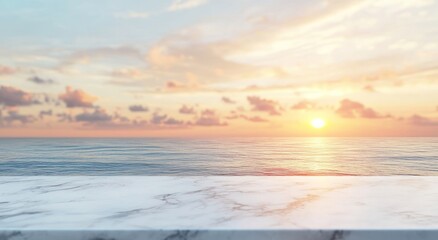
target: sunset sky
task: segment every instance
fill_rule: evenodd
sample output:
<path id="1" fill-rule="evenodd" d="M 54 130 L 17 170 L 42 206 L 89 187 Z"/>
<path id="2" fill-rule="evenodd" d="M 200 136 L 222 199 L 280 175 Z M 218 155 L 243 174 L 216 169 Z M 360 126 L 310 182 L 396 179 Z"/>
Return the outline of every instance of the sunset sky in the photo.
<path id="1" fill-rule="evenodd" d="M 169 1 L 113 0 L 2 0 L 0 6 L 0 137 L 93 137 L 132 137 L 313 136 L 438 136 L 438 1 L 423 0 L 337 1 L 307 0 L 260 1 L 248 0 L 173 0 Z M 327 122 L 325 127 L 316 130 L 310 124 L 317 117 Z"/>

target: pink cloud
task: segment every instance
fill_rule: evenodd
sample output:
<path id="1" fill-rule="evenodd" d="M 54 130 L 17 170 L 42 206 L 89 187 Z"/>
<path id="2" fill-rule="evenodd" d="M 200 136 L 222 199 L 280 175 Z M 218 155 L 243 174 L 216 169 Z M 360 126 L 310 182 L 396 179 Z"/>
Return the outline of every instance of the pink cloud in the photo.
<path id="1" fill-rule="evenodd" d="M 195 111 L 194 107 L 189 107 L 185 105 L 184 105 L 179 109 L 179 113 L 184 114 L 193 115 L 191 114 L 196 114 L 196 109 Z"/>
<path id="2" fill-rule="evenodd" d="M 416 115 L 412 115 L 408 120 L 411 124 L 421 126 L 438 126 L 438 120 L 433 120 L 429 118 L 420 115 L 414 114 Z"/>
<path id="3" fill-rule="evenodd" d="M 292 109 L 295 110 L 305 110 L 312 109 L 316 108 L 316 104 L 313 102 L 306 100 L 302 100 L 304 101 L 301 101 L 292 106 Z"/>
<path id="4" fill-rule="evenodd" d="M 240 117 L 248 121 L 253 122 L 268 122 L 268 120 L 264 118 L 257 116 L 251 116 L 241 115 Z"/>
<path id="5" fill-rule="evenodd" d="M 264 118 L 257 116 L 248 116 L 244 114 L 239 114 L 239 112 L 234 110 L 229 113 L 232 114 L 226 117 L 226 118 L 230 120 L 239 119 L 243 119 L 252 122 L 268 122 L 268 120 Z"/>
<path id="6" fill-rule="evenodd" d="M 363 87 L 363 91 L 364 90 L 368 92 L 376 92 L 375 88 L 371 85 L 367 85 Z"/>
<path id="7" fill-rule="evenodd" d="M 378 113 L 374 110 L 363 105 L 362 103 L 354 101 L 347 99 L 345 99 L 340 102 L 340 106 L 339 107 L 336 111 L 337 114 L 344 118 L 370 118 L 368 119 L 384 118 L 391 117 L 388 115 L 382 115 Z"/>
<path id="8" fill-rule="evenodd" d="M 1 65 L 0 66 L 0 75 L 8 75 L 16 73 L 16 69 L 9 67 Z"/>
<path id="9" fill-rule="evenodd" d="M 255 111 L 267 112 L 271 115 L 281 115 L 281 108 L 278 103 L 278 102 L 271 100 L 261 98 L 257 96 L 248 96 L 247 99 L 252 106 L 252 110 Z"/>
<path id="10" fill-rule="evenodd" d="M 88 108 L 93 107 L 93 103 L 97 100 L 97 98 L 91 95 L 90 95 L 83 91 L 78 89 L 75 90 L 68 86 L 65 93 L 59 95 L 59 99 L 63 101 L 65 101 L 64 102 L 68 108 L 81 107 Z"/>
<path id="11" fill-rule="evenodd" d="M 13 87 L 4 86 L 0 86 L 0 104 L 2 104 L 6 106 L 22 106 L 34 104 L 39 103 L 34 98 L 33 94 L 29 93 Z"/>
<path id="12" fill-rule="evenodd" d="M 178 81 L 169 81 L 167 82 L 164 90 L 170 92 L 184 92 L 189 91 L 187 92 L 194 91 L 202 89 L 201 88 L 199 84 L 193 81 L 192 81 L 186 83 Z"/>
<path id="13" fill-rule="evenodd" d="M 196 120 L 195 125 L 202 126 L 226 126 L 227 124 L 226 122 L 222 122 L 220 118 L 217 113 L 213 110 L 209 109 L 207 109 L 201 112 L 201 116 Z"/>

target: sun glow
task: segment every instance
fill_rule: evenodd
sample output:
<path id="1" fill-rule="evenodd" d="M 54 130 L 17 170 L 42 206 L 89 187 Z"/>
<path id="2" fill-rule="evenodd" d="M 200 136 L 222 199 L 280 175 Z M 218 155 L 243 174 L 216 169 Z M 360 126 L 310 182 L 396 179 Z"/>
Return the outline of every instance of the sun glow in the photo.
<path id="1" fill-rule="evenodd" d="M 312 121 L 310 123 L 312 127 L 318 129 L 323 128 L 326 124 L 325 120 L 324 120 L 320 118 L 314 118 L 316 119 L 312 119 Z"/>

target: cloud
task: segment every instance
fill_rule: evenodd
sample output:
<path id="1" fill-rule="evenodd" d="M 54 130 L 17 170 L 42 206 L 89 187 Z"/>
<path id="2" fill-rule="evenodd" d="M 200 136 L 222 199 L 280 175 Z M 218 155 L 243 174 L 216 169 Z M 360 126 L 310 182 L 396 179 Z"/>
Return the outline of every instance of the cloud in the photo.
<path id="1" fill-rule="evenodd" d="M 47 79 L 41 78 L 37 76 L 35 76 L 30 78 L 27 80 L 36 84 L 45 85 L 55 84 L 54 83 L 56 82 L 51 79 Z"/>
<path id="2" fill-rule="evenodd" d="M 235 59 L 235 54 L 250 45 L 255 49 L 259 49 L 259 43 L 256 39 L 258 34 L 248 33 L 244 32 L 235 37 L 210 41 L 210 32 L 198 25 L 165 35 L 148 49 L 145 58 L 142 52 L 137 49 L 132 52 L 125 47 L 124 51 L 117 48 L 104 48 L 85 51 L 74 54 L 67 62 L 87 62 L 92 58 L 101 58 L 114 55 L 124 55 L 146 61 L 147 67 L 140 70 L 129 70 L 115 71 L 109 74 L 116 79 L 109 82 L 121 85 L 134 86 L 133 81 L 137 81 L 149 86 L 154 85 L 155 89 L 165 84 L 164 88 L 165 92 L 205 91 L 210 84 L 259 79 L 284 79 L 290 77 L 288 72 L 281 66 L 272 66 L 268 64 L 261 65 Z M 173 5 L 183 5 L 187 3 L 199 1 L 175 1 Z M 268 36 L 272 35 L 264 28 L 258 29 L 257 33 L 263 33 Z M 193 82 L 184 79 L 188 73 L 197 80 Z M 130 77 L 132 81 L 121 80 L 126 77 Z"/>
<path id="3" fill-rule="evenodd" d="M 93 107 L 93 103 L 97 100 L 97 98 L 88 94 L 81 90 L 77 89 L 75 90 L 68 86 L 65 93 L 59 95 L 59 99 L 63 101 L 66 105 L 69 108 L 80 107 L 89 108 Z"/>
<path id="4" fill-rule="evenodd" d="M 110 75 L 112 77 L 120 78 L 125 79 L 127 78 L 131 80 L 139 80 L 146 79 L 149 77 L 150 77 L 147 71 L 143 69 L 137 68 L 128 67 L 124 67 L 124 68 L 117 69 L 111 72 Z M 124 83 L 122 82 L 113 80 L 111 83 Z"/>
<path id="5" fill-rule="evenodd" d="M 371 85 L 367 85 L 363 87 L 363 91 L 364 90 L 368 92 L 376 92 L 375 87 Z"/>
<path id="6" fill-rule="evenodd" d="M 241 115 L 241 119 L 242 118 L 248 121 L 253 122 L 268 122 L 268 120 L 264 118 L 257 116 L 251 116 Z"/>
<path id="7" fill-rule="evenodd" d="M 305 6 L 300 16 L 281 17 L 273 16 L 271 24 L 253 26 L 246 30 L 239 29 L 238 34 L 221 38 L 215 38 L 214 23 L 205 28 L 197 26 L 167 35 L 152 46 L 147 54 L 148 68 L 153 76 L 164 81 L 174 80 L 179 81 L 178 77 L 190 70 L 198 77 L 203 88 L 180 88 L 179 91 L 204 91 L 209 83 L 223 83 L 227 81 L 238 81 L 268 79 L 283 80 L 290 88 L 297 84 L 292 77 L 298 76 L 310 80 L 302 82 L 306 85 L 310 83 L 316 88 L 316 83 L 322 81 L 330 82 L 335 79 L 355 78 L 355 75 L 361 75 L 385 68 L 382 63 L 385 59 L 381 56 L 364 58 L 368 60 L 374 58 L 371 64 L 354 67 L 344 67 L 353 62 L 358 62 L 354 57 L 338 63 L 328 64 L 313 53 L 320 48 L 330 48 L 334 46 L 341 46 L 343 41 L 351 43 L 351 48 L 357 51 L 355 44 L 363 39 L 355 36 L 352 40 L 347 41 L 339 38 L 337 32 L 351 34 L 347 29 L 354 29 L 349 24 L 332 26 L 331 22 L 340 22 L 345 17 L 358 12 L 366 9 L 368 1 L 328 1 L 323 4 L 309 5 L 309 9 Z M 299 57 L 305 53 L 307 57 L 304 61 L 310 63 L 313 67 L 296 69 L 289 67 L 289 63 L 295 63 L 295 55 Z M 332 91 L 341 91 L 359 83 L 348 80 L 349 86 L 342 85 Z M 329 70 L 327 75 L 318 75 L 314 69 L 320 69 Z M 395 61 L 402 59 L 398 56 L 388 56 Z M 343 71 L 333 72 L 333 69 L 342 67 Z M 262 60 L 265 56 L 274 61 L 268 61 Z M 271 56 L 278 56 L 280 60 L 276 61 Z M 355 90 L 362 90 L 363 83 Z M 328 92 L 333 89 L 324 89 Z M 314 34 L 321 36 L 315 38 Z M 327 39 L 321 37 L 327 35 Z M 236 84 L 231 87 L 240 86 Z M 305 72 L 310 68 L 310 72 Z M 253 85 L 258 83 L 248 83 Z"/>
<path id="8" fill-rule="evenodd" d="M 170 117 L 171 118 L 167 118 L 163 123 L 166 125 L 185 125 L 185 122 L 181 120 L 177 120 L 177 119 Z"/>
<path id="9" fill-rule="evenodd" d="M 294 110 L 304 110 L 315 109 L 317 107 L 315 103 L 307 100 L 302 100 L 304 101 L 301 101 L 293 105 L 292 108 Z"/>
<path id="10" fill-rule="evenodd" d="M 123 116 L 116 112 L 113 117 L 114 119 L 119 121 L 122 122 L 130 122 L 130 119 L 124 116 Z"/>
<path id="11" fill-rule="evenodd" d="M 115 17 L 123 19 L 144 19 L 149 17 L 151 15 L 147 12 L 140 12 L 134 11 L 130 11 L 128 12 L 123 12 L 115 14 Z"/>
<path id="12" fill-rule="evenodd" d="M 46 116 L 51 116 L 53 115 L 53 111 L 51 110 L 41 110 L 39 113 L 40 120 L 41 119 L 45 118 L 43 117 Z"/>
<path id="13" fill-rule="evenodd" d="M 59 70 L 64 70 L 69 67 L 79 64 L 86 64 L 93 60 L 100 60 L 102 59 L 107 60 L 111 59 L 112 60 L 117 60 L 122 57 L 144 61 L 144 57 L 142 53 L 138 49 L 130 47 L 102 47 L 104 48 L 89 49 L 76 52 L 67 57 L 64 61 L 62 61 L 58 67 Z"/>
<path id="14" fill-rule="evenodd" d="M 78 122 L 95 123 L 104 122 L 108 122 L 112 120 L 114 118 L 113 117 L 107 114 L 105 110 L 101 109 L 95 109 L 94 112 L 86 112 L 76 115 L 75 120 Z"/>
<path id="15" fill-rule="evenodd" d="M 111 115 L 104 110 L 105 109 L 97 108 L 92 112 L 86 111 L 82 113 L 75 116 L 72 122 L 83 122 L 83 127 L 91 129 L 109 129 L 113 130 L 118 129 L 140 129 L 148 126 L 148 122 L 144 120 L 140 119 L 131 120 L 128 118 L 117 113 L 117 112 Z M 64 114 L 59 117 L 63 117 L 65 121 L 71 121 L 70 114 Z"/>
<path id="16" fill-rule="evenodd" d="M 0 76 L 3 75 L 10 75 L 16 73 L 16 69 L 9 67 L 1 65 L 0 66 Z"/>
<path id="17" fill-rule="evenodd" d="M 235 104 L 236 102 L 231 99 L 227 97 L 222 97 L 221 99 L 224 103 L 229 104 Z"/>
<path id="18" fill-rule="evenodd" d="M 156 112 L 155 112 L 152 117 L 150 122 L 154 124 L 161 124 L 167 117 L 167 115 L 165 114 L 160 114 Z"/>
<path id="19" fill-rule="evenodd" d="M 0 126 L 9 126 L 16 122 L 18 122 L 24 125 L 28 123 L 31 123 L 35 121 L 36 120 L 34 116 L 30 115 L 23 115 L 19 113 L 16 111 L 8 111 L 8 114 L 4 116 L 2 111 L 0 111 Z"/>
<path id="20" fill-rule="evenodd" d="M 74 121 L 74 117 L 70 114 L 66 113 L 59 113 L 55 115 L 58 117 L 58 121 L 63 122 L 72 122 Z"/>
<path id="21" fill-rule="evenodd" d="M 230 112 L 231 115 L 226 117 L 226 119 L 232 120 L 237 119 L 243 119 L 252 122 L 268 122 L 268 120 L 264 118 L 257 116 L 248 116 L 244 114 L 239 114 L 239 111 L 236 111 L 234 110 Z"/>
<path id="22" fill-rule="evenodd" d="M 344 118 L 366 118 L 370 119 L 383 118 L 392 117 L 389 115 L 381 115 L 371 108 L 366 107 L 361 103 L 347 99 L 343 99 L 340 103 L 340 105 L 338 109 L 336 109 L 336 114 Z"/>
<path id="23" fill-rule="evenodd" d="M 294 45 L 284 44 L 292 38 L 289 34 L 303 31 L 307 34 L 307 28 L 313 29 L 323 23 L 330 22 L 329 19 L 337 19 L 342 16 L 355 12 L 361 1 L 330 1 L 320 6 L 305 8 L 301 16 L 279 17 L 268 26 L 258 25 L 243 29 L 236 27 L 239 31 L 236 35 L 220 37 L 216 37 L 215 24 L 197 25 L 168 34 L 159 40 L 149 48 L 146 56 L 147 66 L 139 81 L 160 86 L 167 81 L 166 89 L 174 92 L 187 91 L 204 91 L 205 86 L 211 83 L 223 83 L 227 81 L 238 81 L 268 79 L 282 80 L 286 78 L 292 79 L 287 64 L 272 63 L 262 60 L 263 54 L 274 53 L 278 51 L 295 50 Z M 171 8 L 175 10 L 195 6 L 206 1 L 180 1 L 172 2 Z M 180 78 L 189 71 L 197 77 L 202 88 L 194 88 Z M 93 50 L 84 55 L 101 56 L 102 52 L 124 54 L 129 51 L 114 51 L 118 48 L 104 48 L 99 50 Z M 307 45 L 300 37 L 300 44 L 304 44 L 306 49 L 313 51 L 313 41 Z M 136 49 L 137 54 L 127 54 L 143 60 L 144 55 Z M 253 57 L 261 60 L 262 64 L 251 61 Z M 299 56 L 301 56 L 301 47 L 298 46 Z M 311 39 L 320 39 L 320 37 L 315 38 L 312 34 Z M 130 81 L 125 86 L 132 86 Z M 112 83 L 122 83 L 116 80 Z M 81 59 L 81 54 L 76 55 Z M 135 73 L 137 79 L 139 74 Z"/>
<path id="24" fill-rule="evenodd" d="M 185 105 L 184 105 L 179 109 L 179 113 L 184 114 L 192 115 L 197 113 L 196 112 L 196 111 L 194 107 L 189 107 Z"/>
<path id="25" fill-rule="evenodd" d="M 202 126 L 224 126 L 229 125 L 225 122 L 222 122 L 220 118 L 217 113 L 214 110 L 208 109 L 201 111 L 201 116 L 195 121 L 195 125 Z"/>
<path id="26" fill-rule="evenodd" d="M 267 112 L 271 115 L 281 115 L 281 108 L 277 102 L 272 100 L 264 99 L 257 96 L 248 96 L 247 98 L 248 102 L 253 106 L 252 110 L 255 111 Z"/>
<path id="27" fill-rule="evenodd" d="M 260 78 L 264 77 L 268 78 L 273 77 L 278 77 L 278 71 L 274 71 L 271 67 L 255 66 L 230 60 L 227 57 L 219 47 L 213 44 L 206 44 L 198 42 L 191 37 L 183 34 L 175 34 L 158 42 L 150 48 L 146 56 L 148 66 L 149 80 L 158 83 L 166 82 L 165 90 L 174 92 L 205 91 L 208 84 L 250 79 L 254 77 Z"/>
<path id="28" fill-rule="evenodd" d="M 169 118 L 167 114 L 160 114 L 157 112 L 155 112 L 152 117 L 150 122 L 153 124 L 158 125 L 185 125 L 185 122 L 181 120 L 178 120 L 174 118 L 170 117 Z"/>
<path id="29" fill-rule="evenodd" d="M 168 92 L 188 92 L 201 90 L 201 89 L 200 85 L 196 82 L 190 82 L 184 83 L 180 81 L 169 81 L 167 82 L 166 83 L 165 88 L 164 90 Z"/>
<path id="30" fill-rule="evenodd" d="M 414 114 L 416 115 L 413 115 L 409 118 L 407 119 L 409 123 L 414 124 L 412 125 L 425 126 L 438 126 L 438 120 L 433 120 L 429 118 L 420 115 Z"/>
<path id="31" fill-rule="evenodd" d="M 197 7 L 206 3 L 208 1 L 206 0 L 174 0 L 170 6 L 168 7 L 168 11 L 175 11 L 189 9 Z"/>
<path id="32" fill-rule="evenodd" d="M 164 127 L 171 127 L 190 126 L 187 122 L 170 117 L 166 114 L 161 114 L 157 112 L 153 113 L 152 118 L 148 121 L 144 119 L 130 119 L 117 113 L 111 114 L 107 113 L 104 109 L 97 108 L 92 111 L 85 111 L 73 117 L 72 115 L 67 113 L 63 113 L 57 114 L 58 120 L 61 122 L 82 122 L 84 127 L 92 129 L 113 129 L 111 130 L 120 129 L 160 129 Z"/>
<path id="33" fill-rule="evenodd" d="M 74 117 L 70 114 L 66 113 L 59 113 L 55 115 L 57 116 L 55 117 L 58 117 L 58 121 L 61 122 L 72 122 L 74 121 Z"/>
<path id="34" fill-rule="evenodd" d="M 13 107 L 14 106 L 25 106 L 39 103 L 36 99 L 35 101 L 33 94 L 29 93 L 13 87 L 4 86 L 0 86 L 0 104 Z"/>
<path id="35" fill-rule="evenodd" d="M 149 111 L 149 108 L 147 106 L 137 105 L 131 105 L 130 107 L 129 105 L 129 110 L 132 112 L 145 112 Z"/>

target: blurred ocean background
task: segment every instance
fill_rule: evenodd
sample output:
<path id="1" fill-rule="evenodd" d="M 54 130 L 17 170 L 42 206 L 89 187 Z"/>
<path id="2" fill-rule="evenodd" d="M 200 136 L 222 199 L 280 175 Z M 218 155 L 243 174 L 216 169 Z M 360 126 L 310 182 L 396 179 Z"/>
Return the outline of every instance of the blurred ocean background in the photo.
<path id="1" fill-rule="evenodd" d="M 187 176 L 198 175 L 254 175 L 258 176 L 269 175 L 374 175 L 378 176 L 403 175 L 438 176 L 438 138 L 247 138 L 197 139 L 112 138 L 69 138 L 41 139 L 35 138 L 9 139 L 0 139 L 0 175 L 5 176 L 38 175 L 183 175 Z"/>

